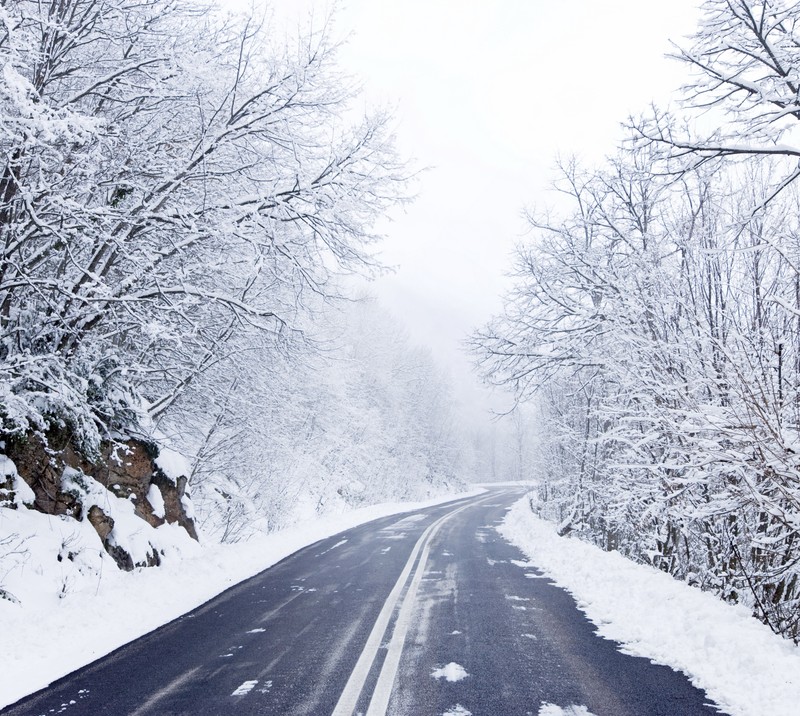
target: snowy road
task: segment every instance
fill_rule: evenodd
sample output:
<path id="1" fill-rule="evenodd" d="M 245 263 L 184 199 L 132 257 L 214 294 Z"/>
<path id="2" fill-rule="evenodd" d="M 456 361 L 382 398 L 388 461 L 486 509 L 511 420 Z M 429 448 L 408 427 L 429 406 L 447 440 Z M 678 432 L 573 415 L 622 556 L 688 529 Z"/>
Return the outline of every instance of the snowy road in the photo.
<path id="1" fill-rule="evenodd" d="M 193 612 L 0 713 L 5 714 L 104 714 L 138 716 L 149 714 L 247 714 L 335 716 L 400 714 L 410 716 L 682 716 L 717 713 L 682 675 L 642 659 L 621 654 L 612 642 L 599 638 L 570 596 L 526 565 L 520 552 L 501 538 L 494 528 L 521 492 L 509 489 L 400 516 L 381 519 L 312 545 Z"/>

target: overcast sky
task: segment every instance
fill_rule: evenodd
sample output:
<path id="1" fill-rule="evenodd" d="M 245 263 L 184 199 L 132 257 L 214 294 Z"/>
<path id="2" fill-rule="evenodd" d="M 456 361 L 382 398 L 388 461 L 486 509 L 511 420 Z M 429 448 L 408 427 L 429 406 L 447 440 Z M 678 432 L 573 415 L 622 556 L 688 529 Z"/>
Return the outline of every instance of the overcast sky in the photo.
<path id="1" fill-rule="evenodd" d="M 351 33 L 340 59 L 346 69 L 363 79 L 368 101 L 394 106 L 400 152 L 431 168 L 421 179 L 417 201 L 382 227 L 387 236 L 382 257 L 398 271 L 371 286 L 383 304 L 404 321 L 415 341 L 430 346 L 439 361 L 449 366 L 464 398 L 480 401 L 459 344 L 467 334 L 500 310 L 511 249 L 523 234 L 522 207 L 552 203 L 546 191 L 556 156 L 576 154 L 590 162 L 599 162 L 621 136 L 620 123 L 653 101 L 664 103 L 685 77 L 679 64 L 664 58 L 670 39 L 679 40 L 694 30 L 697 16 L 694 0 L 344 0 L 337 16 L 338 33 Z M 296 12 L 303 4 L 325 9 L 330 1 L 282 0 Z"/>

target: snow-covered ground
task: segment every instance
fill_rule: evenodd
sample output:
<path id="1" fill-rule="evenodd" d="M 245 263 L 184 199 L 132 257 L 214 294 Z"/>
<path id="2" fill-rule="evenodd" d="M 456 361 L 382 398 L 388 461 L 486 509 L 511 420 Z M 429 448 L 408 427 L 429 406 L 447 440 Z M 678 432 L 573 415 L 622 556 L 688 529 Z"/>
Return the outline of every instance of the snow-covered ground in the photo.
<path id="1" fill-rule="evenodd" d="M 614 552 L 605 552 L 578 539 L 558 537 L 554 525 L 533 516 L 525 498 L 513 506 L 499 530 L 504 537 L 519 547 L 528 557 L 530 566 L 540 570 L 573 595 L 579 607 L 596 626 L 599 634 L 620 643 L 623 652 L 644 657 L 686 673 L 694 684 L 705 691 L 710 699 L 732 716 L 796 716 L 800 711 L 800 649 L 778 636 L 752 617 L 746 608 L 729 605 L 710 594 L 676 580 L 652 567 L 637 564 Z M 563 711 L 545 711 L 548 716 Z"/>
<path id="2" fill-rule="evenodd" d="M 234 545 L 201 545 L 185 539 L 177 540 L 161 567 L 124 572 L 117 570 L 111 559 L 89 552 L 84 545 L 99 544 L 96 534 L 88 523 L 61 519 L 29 511 L 0 508 L 0 535 L 14 535 L 15 542 L 6 545 L 4 559 L 0 567 L 0 582 L 14 587 L 10 590 L 20 603 L 0 599 L 0 630 L 4 655 L 0 678 L 0 708 L 7 705 L 197 607 L 233 585 L 256 574 L 303 547 L 374 519 L 430 506 L 484 491 L 476 488 L 470 492 L 414 503 L 385 503 L 311 521 L 286 530 Z M 48 566 L 42 564 L 39 555 L 63 555 Z M 181 528 L 166 525 L 158 530 L 183 532 Z M 168 534 L 162 542 L 169 545 Z"/>

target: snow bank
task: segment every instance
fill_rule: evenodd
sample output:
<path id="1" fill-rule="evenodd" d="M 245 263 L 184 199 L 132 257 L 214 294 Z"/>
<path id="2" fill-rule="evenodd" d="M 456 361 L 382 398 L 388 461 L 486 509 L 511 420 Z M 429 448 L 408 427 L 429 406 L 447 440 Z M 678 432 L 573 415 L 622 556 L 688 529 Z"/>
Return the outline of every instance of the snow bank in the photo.
<path id="1" fill-rule="evenodd" d="M 652 567 L 637 564 L 614 552 L 606 552 L 576 539 L 558 537 L 554 524 L 540 520 L 531 513 L 526 498 L 513 505 L 499 531 L 502 535 L 522 550 L 536 567 L 573 595 L 579 607 L 596 626 L 598 634 L 621 643 L 624 653 L 645 657 L 683 672 L 730 716 L 796 716 L 800 711 L 800 649 L 776 635 L 752 617 L 746 608 L 727 604 Z"/>
<path id="2" fill-rule="evenodd" d="M 121 572 L 103 549 L 99 539 L 89 523 L 43 515 L 32 511 L 0 508 L 0 540 L 9 538 L 8 551 L 0 561 L 0 585 L 14 583 L 20 605 L 0 598 L 0 633 L 6 658 L 0 671 L 0 708 L 11 703 L 197 607 L 233 585 L 256 574 L 303 547 L 347 529 L 384 516 L 410 511 L 485 492 L 480 489 L 417 503 L 395 503 L 370 506 L 346 514 L 322 518 L 276 533 L 234 545 L 197 545 L 194 554 L 166 561 L 161 567 Z M 164 525 L 157 530 L 182 529 L 174 525 Z M 45 568 L 41 561 L 49 554 L 51 563 Z M 51 558 L 53 554 L 63 554 L 60 562 Z"/>
<path id="3" fill-rule="evenodd" d="M 6 629 L 5 619 L 22 620 L 29 607 L 33 608 L 37 605 L 45 609 L 67 596 L 76 587 L 87 586 L 85 580 L 88 576 L 100 574 L 104 571 L 117 571 L 117 566 L 104 549 L 96 531 L 88 522 L 42 514 L 33 510 L 0 508 L 0 585 L 9 601 L 19 601 L 25 609 L 9 608 L 8 602 L 0 601 L 0 633 Z M 12 629 L 22 626 L 14 621 Z M 0 680 L 6 677 L 0 674 Z"/>

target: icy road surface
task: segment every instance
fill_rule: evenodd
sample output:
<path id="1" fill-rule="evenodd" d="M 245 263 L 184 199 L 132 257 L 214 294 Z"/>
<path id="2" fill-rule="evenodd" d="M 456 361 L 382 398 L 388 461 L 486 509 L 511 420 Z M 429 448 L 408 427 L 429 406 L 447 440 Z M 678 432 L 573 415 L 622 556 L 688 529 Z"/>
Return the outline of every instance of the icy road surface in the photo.
<path id="1" fill-rule="evenodd" d="M 516 489 L 497 489 L 483 495 L 400 516 L 380 519 L 305 548 L 198 609 L 1 712 L 8 715 L 91 714 L 142 716 L 149 714 L 269 714 L 273 716 L 385 716 L 687 716 L 719 714 L 683 675 L 644 659 L 621 654 L 613 642 L 598 637 L 571 597 L 527 565 L 522 554 L 495 531 L 510 505 L 524 493 Z"/>

